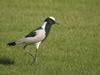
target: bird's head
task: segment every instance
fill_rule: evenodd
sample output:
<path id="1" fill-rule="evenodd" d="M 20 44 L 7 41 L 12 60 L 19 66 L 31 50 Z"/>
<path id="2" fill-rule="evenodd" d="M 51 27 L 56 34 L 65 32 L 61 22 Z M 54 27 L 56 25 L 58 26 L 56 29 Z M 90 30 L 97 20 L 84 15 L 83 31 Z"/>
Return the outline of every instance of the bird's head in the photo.
<path id="1" fill-rule="evenodd" d="M 56 22 L 56 21 L 54 17 L 53 16 L 51 16 L 47 18 L 46 17 L 45 22 L 46 22 L 52 25 L 55 24 L 59 24 L 57 23 Z"/>

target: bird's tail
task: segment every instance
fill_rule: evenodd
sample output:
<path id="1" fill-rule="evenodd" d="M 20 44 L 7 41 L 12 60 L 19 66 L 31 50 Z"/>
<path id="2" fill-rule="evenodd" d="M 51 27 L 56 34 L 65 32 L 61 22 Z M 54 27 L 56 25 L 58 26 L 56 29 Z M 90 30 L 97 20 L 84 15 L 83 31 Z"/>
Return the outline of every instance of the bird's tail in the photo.
<path id="1" fill-rule="evenodd" d="M 7 43 L 8 46 L 13 46 L 17 45 L 22 44 L 25 42 L 26 38 L 24 38 L 11 42 Z"/>
<path id="2" fill-rule="evenodd" d="M 15 46 L 16 44 L 16 42 L 10 42 L 6 45 L 11 46 Z"/>

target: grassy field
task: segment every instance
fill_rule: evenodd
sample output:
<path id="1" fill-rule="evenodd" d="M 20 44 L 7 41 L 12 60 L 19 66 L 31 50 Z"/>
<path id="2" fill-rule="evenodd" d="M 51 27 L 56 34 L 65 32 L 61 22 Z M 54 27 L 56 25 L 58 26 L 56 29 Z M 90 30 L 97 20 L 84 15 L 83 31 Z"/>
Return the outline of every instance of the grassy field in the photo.
<path id="1" fill-rule="evenodd" d="M 0 75 L 100 75 L 100 1 L 98 0 L 0 0 Z M 53 26 L 49 36 L 41 46 L 39 50 L 38 51 L 38 59 L 37 63 L 33 64 L 31 64 L 32 58 L 27 54 L 25 52 L 22 47 L 23 45 L 18 46 L 14 47 L 10 47 L 6 46 L 7 43 L 14 40 L 22 37 L 34 29 L 41 25 L 44 20 L 44 19 L 49 16 L 55 16 L 56 20 L 61 24 Z M 27 48 L 32 50 L 31 51 L 34 55 L 35 50 L 35 46 L 30 46 Z"/>

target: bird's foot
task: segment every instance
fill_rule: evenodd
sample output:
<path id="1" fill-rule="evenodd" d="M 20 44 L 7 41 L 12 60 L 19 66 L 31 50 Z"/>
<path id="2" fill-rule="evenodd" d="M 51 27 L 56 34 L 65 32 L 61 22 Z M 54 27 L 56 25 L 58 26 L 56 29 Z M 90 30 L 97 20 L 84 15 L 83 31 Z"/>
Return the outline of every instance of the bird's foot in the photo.
<path id="1" fill-rule="evenodd" d="M 35 64 L 37 62 L 37 58 L 33 57 L 32 64 Z"/>

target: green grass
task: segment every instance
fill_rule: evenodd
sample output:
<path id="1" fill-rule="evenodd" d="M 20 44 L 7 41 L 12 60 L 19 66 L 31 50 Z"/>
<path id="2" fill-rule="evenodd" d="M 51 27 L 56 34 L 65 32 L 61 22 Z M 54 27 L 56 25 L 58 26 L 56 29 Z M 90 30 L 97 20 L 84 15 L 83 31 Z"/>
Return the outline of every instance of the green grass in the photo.
<path id="1" fill-rule="evenodd" d="M 100 1 L 98 0 L 0 0 L 0 75 L 100 75 Z M 39 50 L 38 51 L 38 59 L 37 63 L 33 64 L 31 64 L 32 58 L 27 54 L 25 54 L 25 52 L 22 47 L 22 44 L 21 46 L 11 47 L 6 46 L 6 42 L 7 44 L 8 42 L 22 37 L 34 29 L 41 25 L 45 18 L 52 15 L 55 16 L 58 23 L 59 21 L 60 25 L 57 25 L 53 26 L 49 36 L 41 46 Z M 35 51 L 35 46 L 29 46 L 28 49 L 32 49 L 33 55 Z M 8 62 L 8 64 L 6 63 L 4 62 Z"/>

